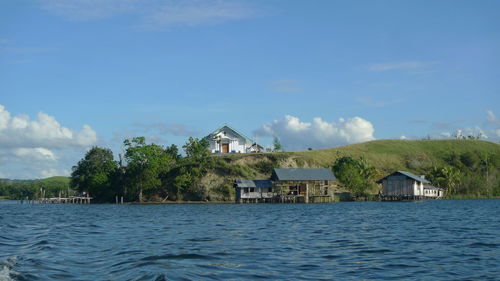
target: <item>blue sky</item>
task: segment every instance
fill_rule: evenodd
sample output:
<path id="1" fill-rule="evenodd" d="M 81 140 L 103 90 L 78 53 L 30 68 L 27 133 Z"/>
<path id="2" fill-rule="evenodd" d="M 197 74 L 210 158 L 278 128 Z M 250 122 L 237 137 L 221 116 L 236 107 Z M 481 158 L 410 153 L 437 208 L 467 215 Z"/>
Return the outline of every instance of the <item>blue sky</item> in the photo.
<path id="1" fill-rule="evenodd" d="M 460 131 L 464 134 L 482 134 L 486 140 L 498 142 L 500 138 L 500 122 L 496 115 L 500 113 L 500 1 L 338 1 L 140 0 L 17 0 L 0 1 L 0 178 L 37 178 L 55 175 L 68 175 L 72 167 L 91 145 L 110 147 L 119 154 L 124 138 L 142 135 L 157 143 L 182 145 L 189 136 L 202 137 L 226 123 L 267 145 L 275 134 L 289 150 L 330 147 L 376 139 L 400 138 L 419 139 L 425 137 L 446 138 Z"/>

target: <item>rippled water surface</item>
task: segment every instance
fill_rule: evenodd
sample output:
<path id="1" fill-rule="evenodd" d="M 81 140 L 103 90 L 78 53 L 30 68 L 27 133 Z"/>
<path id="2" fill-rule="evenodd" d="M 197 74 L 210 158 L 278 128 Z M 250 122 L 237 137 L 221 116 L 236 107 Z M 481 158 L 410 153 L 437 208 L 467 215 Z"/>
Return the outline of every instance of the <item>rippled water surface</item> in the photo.
<path id="1" fill-rule="evenodd" d="M 19 204 L 13 201 L 0 202 L 0 280 L 253 280 L 259 279 L 304 280 L 334 279 L 345 280 L 500 280 L 500 200 L 474 200 L 452 201 L 436 201 L 396 203 L 372 202 L 322 204 L 272 204 L 234 205 L 230 204 L 164 205 L 79 205 Z"/>

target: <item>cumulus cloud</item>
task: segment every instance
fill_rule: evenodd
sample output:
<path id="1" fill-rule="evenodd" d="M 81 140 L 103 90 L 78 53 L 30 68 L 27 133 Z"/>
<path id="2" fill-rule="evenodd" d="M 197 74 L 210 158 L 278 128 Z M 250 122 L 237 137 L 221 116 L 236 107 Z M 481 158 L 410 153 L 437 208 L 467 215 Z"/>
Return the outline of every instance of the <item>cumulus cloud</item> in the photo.
<path id="1" fill-rule="evenodd" d="M 139 18 L 139 25 L 154 28 L 161 28 L 179 25 L 193 26 L 248 18 L 255 15 L 254 11 L 245 1 L 237 0 L 154 0 L 40 0 L 41 8 L 50 13 L 70 20 L 79 21 L 96 20 L 114 17 L 124 15 L 130 15 Z"/>
<path id="2" fill-rule="evenodd" d="M 67 155 L 73 155 L 75 151 L 80 152 L 93 145 L 97 142 L 97 134 L 89 125 L 83 125 L 81 130 L 78 131 L 62 126 L 54 117 L 42 112 L 38 113 L 36 119 L 32 120 L 28 115 L 22 115 L 12 116 L 4 106 L 0 105 L 0 159 L 0 168 L 4 174 L 6 174 L 13 178 L 34 178 L 43 176 L 48 174 L 60 173 L 57 175 L 67 175 L 67 167 L 75 163 L 77 159 L 68 159 Z"/>
<path id="3" fill-rule="evenodd" d="M 486 110 L 486 119 L 483 121 L 481 126 L 466 126 L 459 124 L 466 121 L 441 122 L 433 124 L 433 128 L 442 130 L 438 133 L 432 133 L 427 136 L 433 139 L 454 139 L 458 138 L 459 139 L 472 137 L 491 141 L 495 142 L 500 141 L 500 120 L 496 116 L 492 110 Z"/>
<path id="4" fill-rule="evenodd" d="M 50 150 L 45 148 L 37 147 L 39 148 L 17 148 L 13 150 L 13 154 L 18 157 L 21 158 L 25 159 L 29 161 L 35 160 L 42 161 L 56 161 L 57 159 L 56 155 Z"/>
<path id="5" fill-rule="evenodd" d="M 31 121 L 28 115 L 22 115 L 11 117 L 9 112 L 0 104 L 0 145 L 3 147 L 26 147 L 65 148 L 75 146 L 85 147 L 94 144 L 97 140 L 96 132 L 89 125 L 84 125 L 80 131 L 75 131 L 60 125 L 58 121 L 53 117 L 42 112 L 38 113 L 37 118 Z"/>
<path id="6" fill-rule="evenodd" d="M 264 136 L 277 136 L 286 150 L 298 150 L 305 149 L 310 147 L 315 148 L 325 148 L 373 140 L 374 127 L 370 122 L 360 117 L 355 117 L 347 119 L 340 118 L 337 123 L 324 121 L 320 116 L 315 118 L 310 122 L 303 122 L 297 117 L 290 115 L 286 115 L 282 120 L 274 120 L 272 123 L 264 125 L 254 133 L 257 135 Z"/>

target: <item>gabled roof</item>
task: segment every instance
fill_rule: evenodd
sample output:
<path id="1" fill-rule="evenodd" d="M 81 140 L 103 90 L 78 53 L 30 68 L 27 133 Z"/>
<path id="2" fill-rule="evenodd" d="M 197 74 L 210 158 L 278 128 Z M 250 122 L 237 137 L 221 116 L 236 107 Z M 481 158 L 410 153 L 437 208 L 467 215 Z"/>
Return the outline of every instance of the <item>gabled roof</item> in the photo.
<path id="1" fill-rule="evenodd" d="M 267 188 L 272 188 L 273 186 L 272 182 L 269 180 L 248 180 L 239 179 L 235 180 L 235 184 L 234 187 L 246 188 L 248 187 Z"/>
<path id="2" fill-rule="evenodd" d="M 383 180 L 391 176 L 400 174 L 412 179 L 418 182 L 421 182 L 425 184 L 430 184 L 430 182 L 424 178 L 423 178 L 420 176 L 413 174 L 409 172 L 403 171 L 397 171 L 377 181 L 377 183 L 382 183 Z"/>
<path id="3" fill-rule="evenodd" d="M 254 143 L 254 141 L 245 135 L 241 133 L 235 129 L 230 126 L 226 124 L 223 125 L 208 135 L 214 135 L 221 131 L 224 127 L 226 127 L 242 137 L 248 142 L 250 143 Z"/>
<path id="4" fill-rule="evenodd" d="M 272 179 L 281 181 L 284 180 L 292 180 L 290 181 L 298 180 L 296 181 L 303 180 L 334 180 L 336 179 L 331 170 L 324 168 L 292 168 L 288 169 L 280 168 L 275 168 L 273 172 Z"/>

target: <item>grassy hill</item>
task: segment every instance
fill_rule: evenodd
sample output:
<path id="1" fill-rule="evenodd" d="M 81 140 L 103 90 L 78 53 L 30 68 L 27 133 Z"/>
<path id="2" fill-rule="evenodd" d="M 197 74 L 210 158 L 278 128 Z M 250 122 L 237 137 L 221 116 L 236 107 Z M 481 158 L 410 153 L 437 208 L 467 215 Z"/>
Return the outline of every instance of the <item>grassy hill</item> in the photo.
<path id="1" fill-rule="evenodd" d="M 343 156 L 349 156 L 357 158 L 362 156 L 366 158 L 368 162 L 376 168 L 376 177 L 382 177 L 396 170 L 404 170 L 419 174 L 424 174 L 434 167 L 455 166 L 466 173 L 473 172 L 472 167 L 467 167 L 459 161 L 464 154 L 472 155 L 474 159 L 479 159 L 485 155 L 488 155 L 491 167 L 490 177 L 495 176 L 495 185 L 498 186 L 498 179 L 497 175 L 500 168 L 500 144 L 478 140 L 378 140 L 335 148 L 307 151 L 225 155 L 220 155 L 212 171 L 205 176 L 202 182 L 208 190 L 212 190 L 212 197 L 219 197 L 216 193 L 223 193 L 227 195 L 231 190 L 232 181 L 237 178 L 256 179 L 268 178 L 271 174 L 273 168 L 279 167 L 284 168 L 331 168 L 336 159 Z"/>

